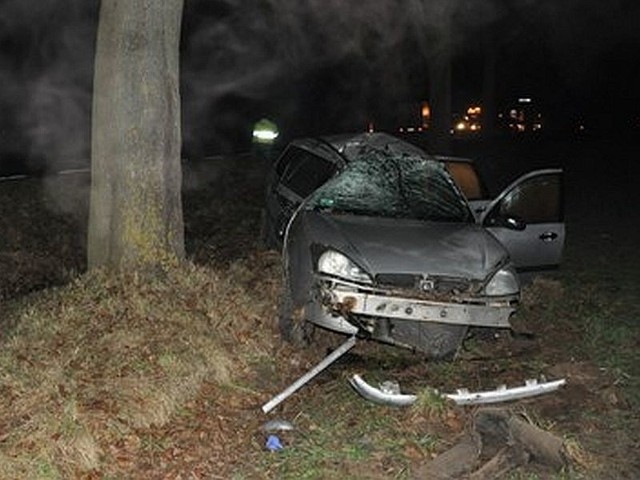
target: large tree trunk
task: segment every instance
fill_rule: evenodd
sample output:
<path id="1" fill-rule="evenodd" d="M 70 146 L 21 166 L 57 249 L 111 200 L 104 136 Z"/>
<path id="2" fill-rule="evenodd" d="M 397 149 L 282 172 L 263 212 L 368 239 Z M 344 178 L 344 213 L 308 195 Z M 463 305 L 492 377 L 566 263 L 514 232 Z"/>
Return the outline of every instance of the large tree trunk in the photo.
<path id="1" fill-rule="evenodd" d="M 90 268 L 102 266 L 118 269 L 138 269 L 177 261 L 184 257 L 184 239 L 181 197 L 179 67 L 179 45 L 183 0 L 102 0 L 96 50 L 92 121 L 92 180 L 88 243 L 88 262 Z"/>

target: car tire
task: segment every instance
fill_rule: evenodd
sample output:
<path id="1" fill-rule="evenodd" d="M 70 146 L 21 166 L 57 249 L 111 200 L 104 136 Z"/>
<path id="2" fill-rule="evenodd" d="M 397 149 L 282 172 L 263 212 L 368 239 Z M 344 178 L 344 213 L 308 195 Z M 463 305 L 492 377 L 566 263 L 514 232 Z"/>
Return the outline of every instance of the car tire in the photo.
<path id="1" fill-rule="evenodd" d="M 450 360 L 454 358 L 467 335 L 468 327 L 465 325 L 456 325 L 428 322 L 404 321 L 392 322 L 392 335 L 393 339 L 411 346 L 420 352 L 426 354 L 427 358 L 437 360 Z"/>
<path id="2" fill-rule="evenodd" d="M 302 312 L 302 308 L 295 308 L 292 301 L 289 289 L 285 288 L 280 298 L 278 313 L 278 324 L 281 337 L 287 342 L 297 347 L 303 348 L 308 346 L 312 343 L 315 326 L 303 318 Z"/>

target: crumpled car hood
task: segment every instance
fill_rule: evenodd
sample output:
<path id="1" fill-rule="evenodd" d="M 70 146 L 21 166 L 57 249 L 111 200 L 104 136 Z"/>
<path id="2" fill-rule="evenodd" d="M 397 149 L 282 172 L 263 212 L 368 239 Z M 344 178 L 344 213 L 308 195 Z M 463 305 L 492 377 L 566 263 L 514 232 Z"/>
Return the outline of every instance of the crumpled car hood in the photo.
<path id="1" fill-rule="evenodd" d="M 373 275 L 381 273 L 408 273 L 476 279 L 484 279 L 501 264 L 505 262 L 508 254 L 502 245 L 480 226 L 473 224 L 426 222 L 412 220 L 344 215 L 307 211 L 302 213 L 312 241 L 328 247 L 334 247 L 351 258 Z"/>

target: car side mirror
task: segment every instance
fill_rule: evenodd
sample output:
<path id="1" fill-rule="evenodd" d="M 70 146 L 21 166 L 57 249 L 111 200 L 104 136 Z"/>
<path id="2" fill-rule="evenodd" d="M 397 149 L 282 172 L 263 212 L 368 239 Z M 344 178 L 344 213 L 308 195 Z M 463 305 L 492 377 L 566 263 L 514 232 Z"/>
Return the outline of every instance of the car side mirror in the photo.
<path id="1" fill-rule="evenodd" d="M 505 228 L 516 231 L 521 231 L 525 230 L 527 225 L 525 221 L 519 217 L 515 216 L 498 216 L 492 216 L 486 219 L 485 226 L 494 227 L 500 227 Z"/>
<path id="2" fill-rule="evenodd" d="M 524 220 L 516 216 L 508 216 L 500 219 L 500 224 L 504 227 L 513 230 L 517 231 L 521 231 L 525 230 L 527 225 Z"/>

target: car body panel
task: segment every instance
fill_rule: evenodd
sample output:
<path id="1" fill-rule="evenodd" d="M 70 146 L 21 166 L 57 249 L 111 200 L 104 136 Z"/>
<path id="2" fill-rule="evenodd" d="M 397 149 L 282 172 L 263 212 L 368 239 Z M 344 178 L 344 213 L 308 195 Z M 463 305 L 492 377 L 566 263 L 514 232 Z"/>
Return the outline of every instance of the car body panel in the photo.
<path id="1" fill-rule="evenodd" d="M 453 276 L 481 280 L 504 260 L 505 254 L 504 248 L 492 237 L 487 235 L 483 228 L 475 224 L 423 222 L 415 220 L 384 218 L 350 215 L 332 215 L 314 211 L 304 210 L 299 213 L 297 221 L 308 223 L 309 237 L 318 244 L 329 245 L 343 252 L 372 275 L 398 272 Z"/>

